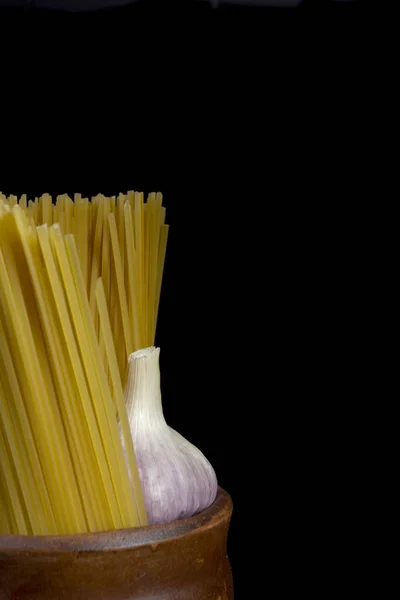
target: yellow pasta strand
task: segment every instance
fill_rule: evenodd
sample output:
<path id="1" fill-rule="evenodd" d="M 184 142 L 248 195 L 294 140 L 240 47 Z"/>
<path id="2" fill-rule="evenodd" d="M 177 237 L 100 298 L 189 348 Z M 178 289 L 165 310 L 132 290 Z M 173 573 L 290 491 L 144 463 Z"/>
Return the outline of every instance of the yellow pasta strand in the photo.
<path id="1" fill-rule="evenodd" d="M 93 244 L 91 268 L 90 285 L 90 302 L 93 318 L 97 325 L 96 299 L 95 292 L 97 279 L 98 279 L 101 261 L 101 247 L 102 237 L 103 215 L 102 205 L 98 205 L 96 208 L 96 225 L 93 234 Z"/>
<path id="2" fill-rule="evenodd" d="M 162 225 L 161 229 L 159 247 L 157 266 L 156 294 L 155 317 L 155 324 L 157 324 L 157 319 L 158 315 L 160 298 L 161 294 L 161 287 L 162 283 L 165 260 L 167 244 L 169 229 L 169 225 Z"/>
<path id="3" fill-rule="evenodd" d="M 27 198 L 26 194 L 23 194 L 20 199 L 19 201 L 19 205 L 21 208 L 21 209 L 25 211 L 27 207 Z"/>
<path id="4" fill-rule="evenodd" d="M 131 325 L 133 332 L 135 350 L 139 349 L 145 345 L 145 331 L 140 311 L 140 300 L 138 292 L 140 285 L 141 267 L 140 269 L 141 253 L 134 248 L 133 227 L 131 209 L 131 205 L 127 203 L 124 210 L 125 214 L 125 233 L 127 253 L 128 279 L 130 303 L 131 313 L 130 312 Z"/>
<path id="5" fill-rule="evenodd" d="M 51 196 L 48 194 L 44 194 L 39 200 L 42 209 L 41 222 L 51 226 L 52 222 L 52 218 L 53 214 L 52 207 L 52 203 Z"/>
<path id="6" fill-rule="evenodd" d="M 144 286 L 144 240 L 144 220 L 143 199 L 141 193 L 135 193 L 135 205 L 134 209 L 135 213 L 135 220 L 134 224 L 135 228 L 135 246 L 137 257 L 137 269 L 136 269 L 138 284 L 138 290 L 143 290 Z M 145 336 L 146 329 L 145 324 L 145 319 L 143 303 L 143 293 L 138 293 L 137 302 L 138 300 L 138 308 L 140 319 L 142 320 L 143 334 Z"/>
<path id="7" fill-rule="evenodd" d="M 114 267 L 117 280 L 119 302 L 122 319 L 126 351 L 127 358 L 132 353 L 133 349 L 129 319 L 128 307 L 123 279 L 123 274 L 122 267 L 119 244 L 118 243 L 116 223 L 114 214 L 109 214 L 109 223 L 113 256 L 114 262 Z"/>

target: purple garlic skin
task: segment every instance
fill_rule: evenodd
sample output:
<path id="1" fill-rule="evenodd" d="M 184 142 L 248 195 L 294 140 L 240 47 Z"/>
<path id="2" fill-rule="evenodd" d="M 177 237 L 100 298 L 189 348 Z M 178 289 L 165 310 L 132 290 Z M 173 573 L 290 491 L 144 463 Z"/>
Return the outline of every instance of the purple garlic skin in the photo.
<path id="1" fill-rule="evenodd" d="M 165 421 L 162 408 L 160 387 L 159 348 L 151 347 L 133 353 L 129 358 L 129 367 L 125 395 L 129 420 L 148 518 L 149 525 L 166 523 L 174 520 L 192 516 L 209 507 L 215 500 L 217 493 L 217 479 L 213 467 L 201 452 L 176 431 L 169 427 Z"/>

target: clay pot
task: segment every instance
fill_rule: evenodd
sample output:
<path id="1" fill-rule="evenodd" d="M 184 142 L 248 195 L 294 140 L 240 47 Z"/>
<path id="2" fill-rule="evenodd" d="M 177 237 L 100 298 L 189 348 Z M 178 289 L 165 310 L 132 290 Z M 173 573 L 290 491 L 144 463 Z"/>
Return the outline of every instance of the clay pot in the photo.
<path id="1" fill-rule="evenodd" d="M 217 499 L 211 507 L 196 516 L 162 525 L 109 532 L 71 536 L 0 536 L 0 600 L 192 600 L 233 600 L 233 587 L 231 571 L 226 551 L 228 530 L 233 505 L 228 494 L 219 487 Z"/>

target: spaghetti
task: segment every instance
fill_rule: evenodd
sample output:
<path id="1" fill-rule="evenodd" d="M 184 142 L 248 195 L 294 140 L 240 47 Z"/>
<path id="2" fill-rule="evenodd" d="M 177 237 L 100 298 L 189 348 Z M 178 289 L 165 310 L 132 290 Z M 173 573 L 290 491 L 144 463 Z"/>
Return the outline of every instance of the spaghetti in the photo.
<path id="1" fill-rule="evenodd" d="M 48 194 L 33 200 L 0 195 L 0 533 L 37 535 L 90 532 L 148 524 L 123 395 L 123 380 L 129 354 L 154 342 L 168 231 L 161 194 L 151 194 L 145 204 L 143 194 L 131 193 L 110 198 L 100 195 L 93 198 L 58 196 L 54 206 Z"/>

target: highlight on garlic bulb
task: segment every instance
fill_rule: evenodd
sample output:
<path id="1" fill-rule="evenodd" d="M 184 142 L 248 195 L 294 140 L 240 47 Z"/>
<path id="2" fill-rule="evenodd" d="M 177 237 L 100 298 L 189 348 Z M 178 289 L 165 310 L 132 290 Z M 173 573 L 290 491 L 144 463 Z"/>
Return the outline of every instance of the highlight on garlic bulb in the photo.
<path id="1" fill-rule="evenodd" d="M 166 424 L 163 413 L 161 397 L 159 360 L 160 348 L 151 347 L 131 353 L 128 362 L 128 372 L 125 390 L 125 398 L 139 473 L 142 485 L 149 525 L 165 523 L 178 519 L 192 516 L 205 509 L 213 503 L 217 494 L 217 479 L 213 468 L 202 452 Z"/>

